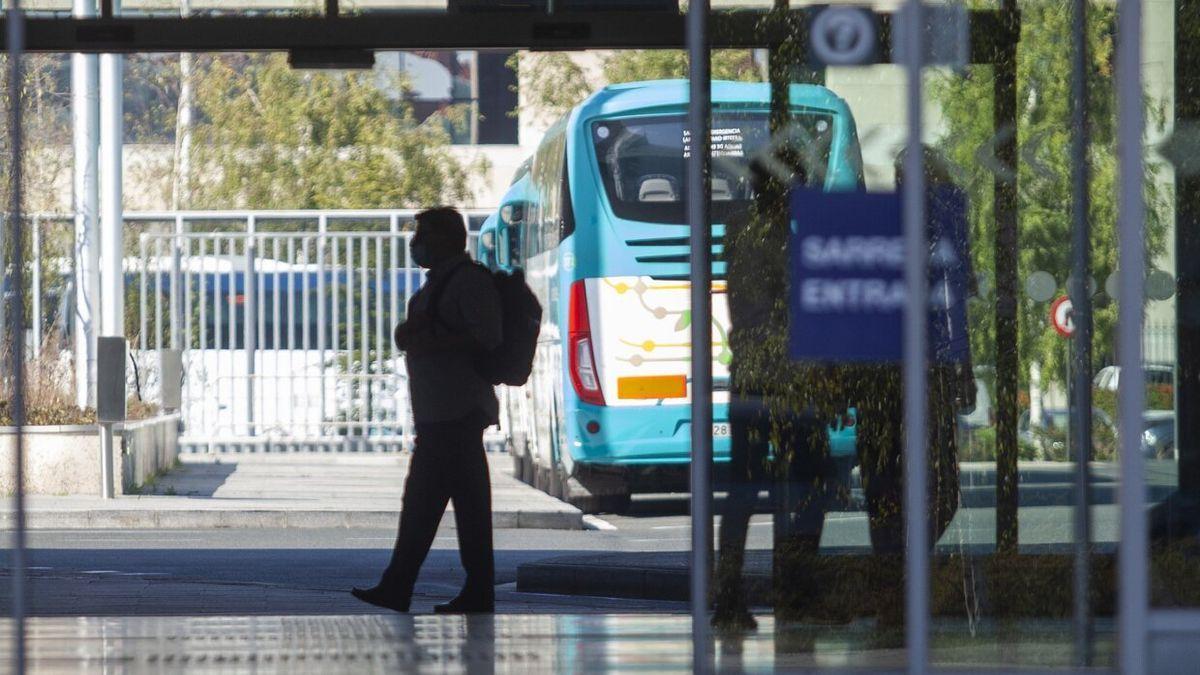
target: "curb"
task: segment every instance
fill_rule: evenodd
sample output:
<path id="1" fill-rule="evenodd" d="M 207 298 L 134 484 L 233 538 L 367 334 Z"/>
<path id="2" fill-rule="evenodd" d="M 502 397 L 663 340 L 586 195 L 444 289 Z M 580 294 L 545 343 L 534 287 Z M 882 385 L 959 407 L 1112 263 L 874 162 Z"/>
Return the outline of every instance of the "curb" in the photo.
<path id="1" fill-rule="evenodd" d="M 525 592 L 687 602 L 690 598 L 689 572 L 687 567 L 672 569 L 661 566 L 631 566 L 584 562 L 567 558 L 526 563 L 518 566 L 516 588 L 517 592 Z M 743 577 L 743 590 L 749 605 L 771 605 L 772 575 L 746 571 Z"/>
<path id="2" fill-rule="evenodd" d="M 91 511 L 34 509 L 26 512 L 26 528 L 35 530 L 56 529 L 284 529 L 349 528 L 394 529 L 398 523 L 399 511 L 267 510 L 160 509 L 97 510 Z M 578 512 L 502 512 L 493 514 L 493 529 L 539 529 L 584 530 L 582 514 Z M 0 513 L 0 529 L 15 529 L 15 517 L 11 511 Z"/>

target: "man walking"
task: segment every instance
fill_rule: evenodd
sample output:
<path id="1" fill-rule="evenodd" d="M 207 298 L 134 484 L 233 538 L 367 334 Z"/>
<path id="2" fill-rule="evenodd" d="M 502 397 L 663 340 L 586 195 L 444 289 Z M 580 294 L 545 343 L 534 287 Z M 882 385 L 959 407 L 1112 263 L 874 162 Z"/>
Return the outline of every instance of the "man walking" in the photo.
<path id="1" fill-rule="evenodd" d="M 406 321 L 395 327 L 395 344 L 405 352 L 412 408 L 416 429 L 416 443 L 404 491 L 399 530 L 391 560 L 378 585 L 367 589 L 353 588 L 353 596 L 371 604 L 407 613 L 417 576 L 431 546 L 448 501 L 453 503 L 461 559 L 468 580 L 457 598 L 435 607 L 438 613 L 494 612 L 494 568 L 489 474 L 481 432 L 498 420 L 498 403 L 492 384 L 478 373 L 475 363 L 478 354 L 498 348 L 502 341 L 501 301 L 489 272 L 471 261 L 466 252 L 466 231 L 461 214 L 451 208 L 434 208 L 416 214 L 417 229 L 409 247 L 413 262 L 429 270 L 426 283 L 409 301 Z"/>

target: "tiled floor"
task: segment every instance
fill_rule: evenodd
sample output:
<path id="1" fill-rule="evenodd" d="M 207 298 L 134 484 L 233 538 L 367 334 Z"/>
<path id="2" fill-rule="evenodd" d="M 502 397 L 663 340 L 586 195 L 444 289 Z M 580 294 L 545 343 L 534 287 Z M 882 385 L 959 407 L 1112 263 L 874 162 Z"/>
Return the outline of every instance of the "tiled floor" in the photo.
<path id="1" fill-rule="evenodd" d="M 41 618 L 29 620 L 27 642 L 31 673 L 154 672 L 401 672 L 538 673 L 543 672 L 682 672 L 691 670 L 690 619 L 680 615 L 511 615 L 465 617 L 388 615 L 314 616 L 86 618 Z M 834 627 L 777 625 L 770 617 L 760 617 L 759 629 L 736 640 L 717 639 L 715 661 L 722 672 L 789 671 L 843 667 L 889 671 L 904 669 L 903 637 L 896 631 L 880 631 L 870 624 Z M 1041 668 L 1066 665 L 1069 654 L 1069 625 L 1031 624 L 1000 632 L 981 627 L 948 626 L 934 631 L 934 662 L 955 667 L 1019 666 Z M 2 656 L 11 664 L 12 641 L 4 640 Z M 14 624 L 7 620 L 0 625 L 9 636 Z M 1111 649 L 1098 650 L 1109 661 Z"/>

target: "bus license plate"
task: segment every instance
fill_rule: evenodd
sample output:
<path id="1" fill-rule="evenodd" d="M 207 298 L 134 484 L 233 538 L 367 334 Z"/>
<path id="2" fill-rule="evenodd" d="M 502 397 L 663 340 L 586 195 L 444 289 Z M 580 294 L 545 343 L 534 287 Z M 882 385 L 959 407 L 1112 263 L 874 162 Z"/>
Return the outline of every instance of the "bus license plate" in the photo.
<path id="1" fill-rule="evenodd" d="M 731 432 L 729 423 L 713 423 L 713 438 L 726 438 L 730 436 Z"/>

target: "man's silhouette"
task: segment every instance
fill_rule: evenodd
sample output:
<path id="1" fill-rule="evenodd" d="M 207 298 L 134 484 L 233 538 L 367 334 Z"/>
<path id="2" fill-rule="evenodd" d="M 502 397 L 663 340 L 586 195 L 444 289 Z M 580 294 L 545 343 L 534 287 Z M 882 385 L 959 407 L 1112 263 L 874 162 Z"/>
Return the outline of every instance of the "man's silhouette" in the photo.
<path id="1" fill-rule="evenodd" d="M 479 353 L 497 348 L 502 340 L 501 302 L 489 272 L 471 261 L 465 252 L 466 232 L 461 215 L 452 208 L 434 208 L 416 215 L 417 229 L 410 245 L 412 260 L 429 271 L 425 285 L 410 299 L 406 320 L 395 328 L 395 343 L 405 354 L 416 431 L 416 443 L 405 487 L 398 536 L 390 562 L 377 586 L 366 589 L 353 588 L 352 594 L 365 602 L 403 612 L 408 611 L 417 576 L 434 538 L 448 501 L 453 502 L 461 559 L 468 576 L 464 588 L 452 602 L 434 607 L 438 613 L 491 612 L 494 608 L 494 570 L 489 472 L 481 435 L 485 428 L 497 422 L 498 404 L 492 385 L 477 373 L 475 361 Z"/>

